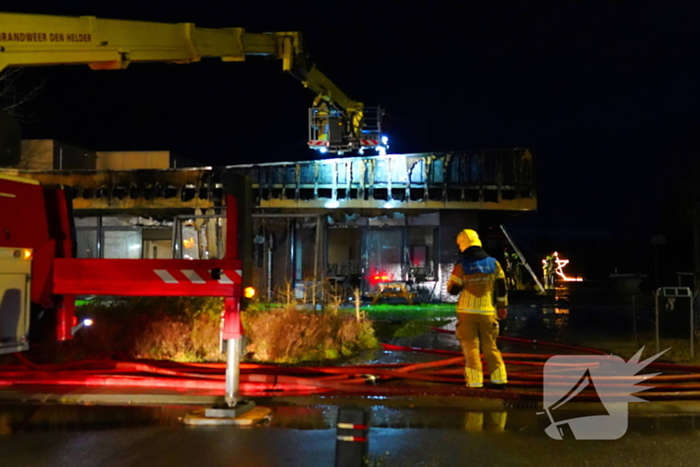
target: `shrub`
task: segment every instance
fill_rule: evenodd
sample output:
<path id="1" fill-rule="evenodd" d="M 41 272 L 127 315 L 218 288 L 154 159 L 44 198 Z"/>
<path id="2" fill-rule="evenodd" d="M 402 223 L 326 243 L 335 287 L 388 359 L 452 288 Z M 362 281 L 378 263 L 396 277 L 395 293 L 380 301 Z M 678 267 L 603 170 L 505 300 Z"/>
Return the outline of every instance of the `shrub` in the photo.
<path id="1" fill-rule="evenodd" d="M 308 361 L 318 361 L 348 356 L 357 351 L 378 347 L 371 323 L 367 321 L 357 321 L 354 316 L 337 313 L 327 313 L 310 311 L 287 307 L 244 314 L 249 343 L 246 349 L 249 358 L 255 361 L 286 363 L 294 363 Z"/>
<path id="2" fill-rule="evenodd" d="M 80 345 L 82 354 L 91 358 L 151 359 L 185 361 L 221 361 L 220 346 L 220 330 L 222 303 L 221 298 L 193 297 L 140 297 L 111 301 L 98 301 L 79 307 L 79 315 L 94 318 L 94 326 L 79 332 L 75 343 Z M 289 363 L 335 359 L 378 346 L 371 322 L 358 321 L 353 314 L 345 314 L 335 311 L 330 313 L 298 310 L 292 306 L 244 312 L 243 316 L 247 333 L 247 352 L 254 361 Z"/>
<path id="3" fill-rule="evenodd" d="M 220 325 L 222 302 L 221 298 L 201 297 L 137 297 L 109 302 L 104 301 L 91 303 L 79 309 L 79 314 L 89 316 L 94 319 L 94 325 L 89 329 L 78 334 L 89 354 L 97 357 L 113 356 L 123 358 L 164 359 L 182 361 L 220 361 Z"/>

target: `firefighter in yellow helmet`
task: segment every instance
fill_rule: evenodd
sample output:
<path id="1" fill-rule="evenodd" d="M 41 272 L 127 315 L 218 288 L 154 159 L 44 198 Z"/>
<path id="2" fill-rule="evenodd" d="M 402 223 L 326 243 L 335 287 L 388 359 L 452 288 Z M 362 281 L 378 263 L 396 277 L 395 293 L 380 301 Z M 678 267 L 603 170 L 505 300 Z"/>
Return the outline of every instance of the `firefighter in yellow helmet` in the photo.
<path id="1" fill-rule="evenodd" d="M 498 319 L 505 319 L 507 302 L 506 278 L 503 269 L 497 260 L 489 256 L 482 247 L 478 234 L 474 230 L 466 229 L 459 233 L 456 240 L 462 254 L 454 268 L 447 284 L 448 293 L 459 296 L 457 307 L 457 324 L 456 335 L 460 341 L 465 359 L 465 377 L 468 387 L 478 388 L 483 386 L 483 374 L 479 348 L 480 342 L 490 373 L 490 382 L 492 387 L 502 389 L 507 383 L 506 369 L 501 354 L 496 345 L 499 328 Z"/>
<path id="2" fill-rule="evenodd" d="M 329 122 L 330 111 L 328 103 L 323 99 L 323 95 L 319 94 L 313 101 L 313 108 L 315 111 L 315 122 L 317 129 L 317 139 L 320 141 L 328 141 L 330 133 Z"/>

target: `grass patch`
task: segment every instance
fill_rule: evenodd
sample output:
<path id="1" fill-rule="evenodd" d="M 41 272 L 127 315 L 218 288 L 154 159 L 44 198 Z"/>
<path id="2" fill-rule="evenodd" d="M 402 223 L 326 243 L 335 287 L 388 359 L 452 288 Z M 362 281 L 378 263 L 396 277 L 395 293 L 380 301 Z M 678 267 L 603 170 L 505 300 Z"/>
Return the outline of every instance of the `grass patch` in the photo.
<path id="1" fill-rule="evenodd" d="M 411 320 L 397 329 L 393 333 L 393 337 L 413 337 L 418 336 L 430 331 L 429 327 L 442 327 L 450 322 L 447 320 Z"/>
<path id="2" fill-rule="evenodd" d="M 393 305 L 381 304 L 370 306 L 363 306 L 362 309 L 371 320 L 384 320 L 404 322 L 408 322 L 414 320 L 431 320 L 455 316 L 455 304 L 442 304 L 400 305 Z"/>
<path id="3" fill-rule="evenodd" d="M 397 304 L 388 304 L 366 305 L 360 307 L 362 312 L 367 316 L 374 320 L 383 320 L 406 321 L 417 319 L 430 319 L 454 316 L 455 312 L 455 304 L 445 303 L 436 303 L 432 304 L 421 304 L 417 305 Z M 250 304 L 248 310 L 253 312 L 269 310 L 275 310 L 287 308 L 286 304 L 271 302 L 258 301 Z M 349 311 L 355 308 L 353 307 L 343 307 L 339 309 Z"/>
<path id="4" fill-rule="evenodd" d="M 403 305 L 395 305 L 381 304 L 362 307 L 363 313 L 373 321 L 375 332 L 378 338 L 383 341 L 398 337 L 413 337 L 423 334 L 428 331 L 427 326 L 439 327 L 447 324 L 449 318 L 455 318 L 455 304 L 439 304 Z"/>

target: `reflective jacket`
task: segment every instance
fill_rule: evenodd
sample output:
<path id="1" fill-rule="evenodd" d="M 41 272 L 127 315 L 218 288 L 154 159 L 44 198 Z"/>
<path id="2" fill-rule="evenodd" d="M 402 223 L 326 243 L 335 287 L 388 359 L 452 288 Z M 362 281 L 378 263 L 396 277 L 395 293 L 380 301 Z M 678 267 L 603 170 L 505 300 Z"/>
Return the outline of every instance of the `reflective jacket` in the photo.
<path id="1" fill-rule="evenodd" d="M 503 308 L 507 306 L 507 294 L 505 280 L 505 273 L 497 260 L 489 256 L 481 247 L 475 246 L 465 250 L 460 261 L 456 264 L 448 281 L 447 286 L 448 293 L 455 295 L 459 294 L 457 313 L 495 314 L 497 308 Z"/>

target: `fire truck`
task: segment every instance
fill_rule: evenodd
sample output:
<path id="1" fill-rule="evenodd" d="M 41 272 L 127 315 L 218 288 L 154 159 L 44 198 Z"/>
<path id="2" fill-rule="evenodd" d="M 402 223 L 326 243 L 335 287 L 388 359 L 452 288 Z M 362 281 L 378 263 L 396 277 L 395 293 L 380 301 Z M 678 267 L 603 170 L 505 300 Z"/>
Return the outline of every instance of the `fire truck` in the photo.
<path id="1" fill-rule="evenodd" d="M 386 151 L 387 139 L 382 133 L 383 108 L 377 107 L 365 107 L 363 103 L 351 99 L 309 60 L 303 47 L 302 35 L 298 32 L 251 33 L 240 27 L 212 29 L 198 27 L 191 23 L 174 24 L 123 20 L 100 19 L 92 16 L 70 17 L 8 13 L 0 13 L 0 71 L 7 67 L 85 64 L 94 70 L 113 70 L 124 69 L 132 63 L 157 62 L 181 64 L 197 62 L 205 58 L 218 58 L 226 62 L 240 62 L 251 56 L 271 57 L 282 60 L 282 69 L 300 80 L 304 86 L 317 93 L 309 112 L 309 147 L 320 152 L 339 154 L 372 150 L 380 153 Z"/>
<path id="2" fill-rule="evenodd" d="M 29 346 L 30 326 L 33 311 L 43 315 L 42 323 L 50 322 L 49 337 L 58 341 L 68 340 L 81 325 L 77 322 L 75 312 L 75 297 L 79 295 L 136 296 L 212 296 L 224 298 L 223 323 L 223 338 L 227 343 L 226 403 L 234 407 L 238 401 L 238 369 L 243 331 L 240 318 L 241 301 L 254 295 L 254 290 L 245 283 L 251 266 L 252 204 L 250 179 L 239 174 L 225 173 L 222 178 L 226 201 L 226 228 L 225 251 L 222 259 L 192 260 L 162 259 L 76 259 L 75 249 L 76 241 L 71 202 L 64 187 L 47 187 L 34 180 L 0 173 L 0 354 L 27 350 Z"/>

